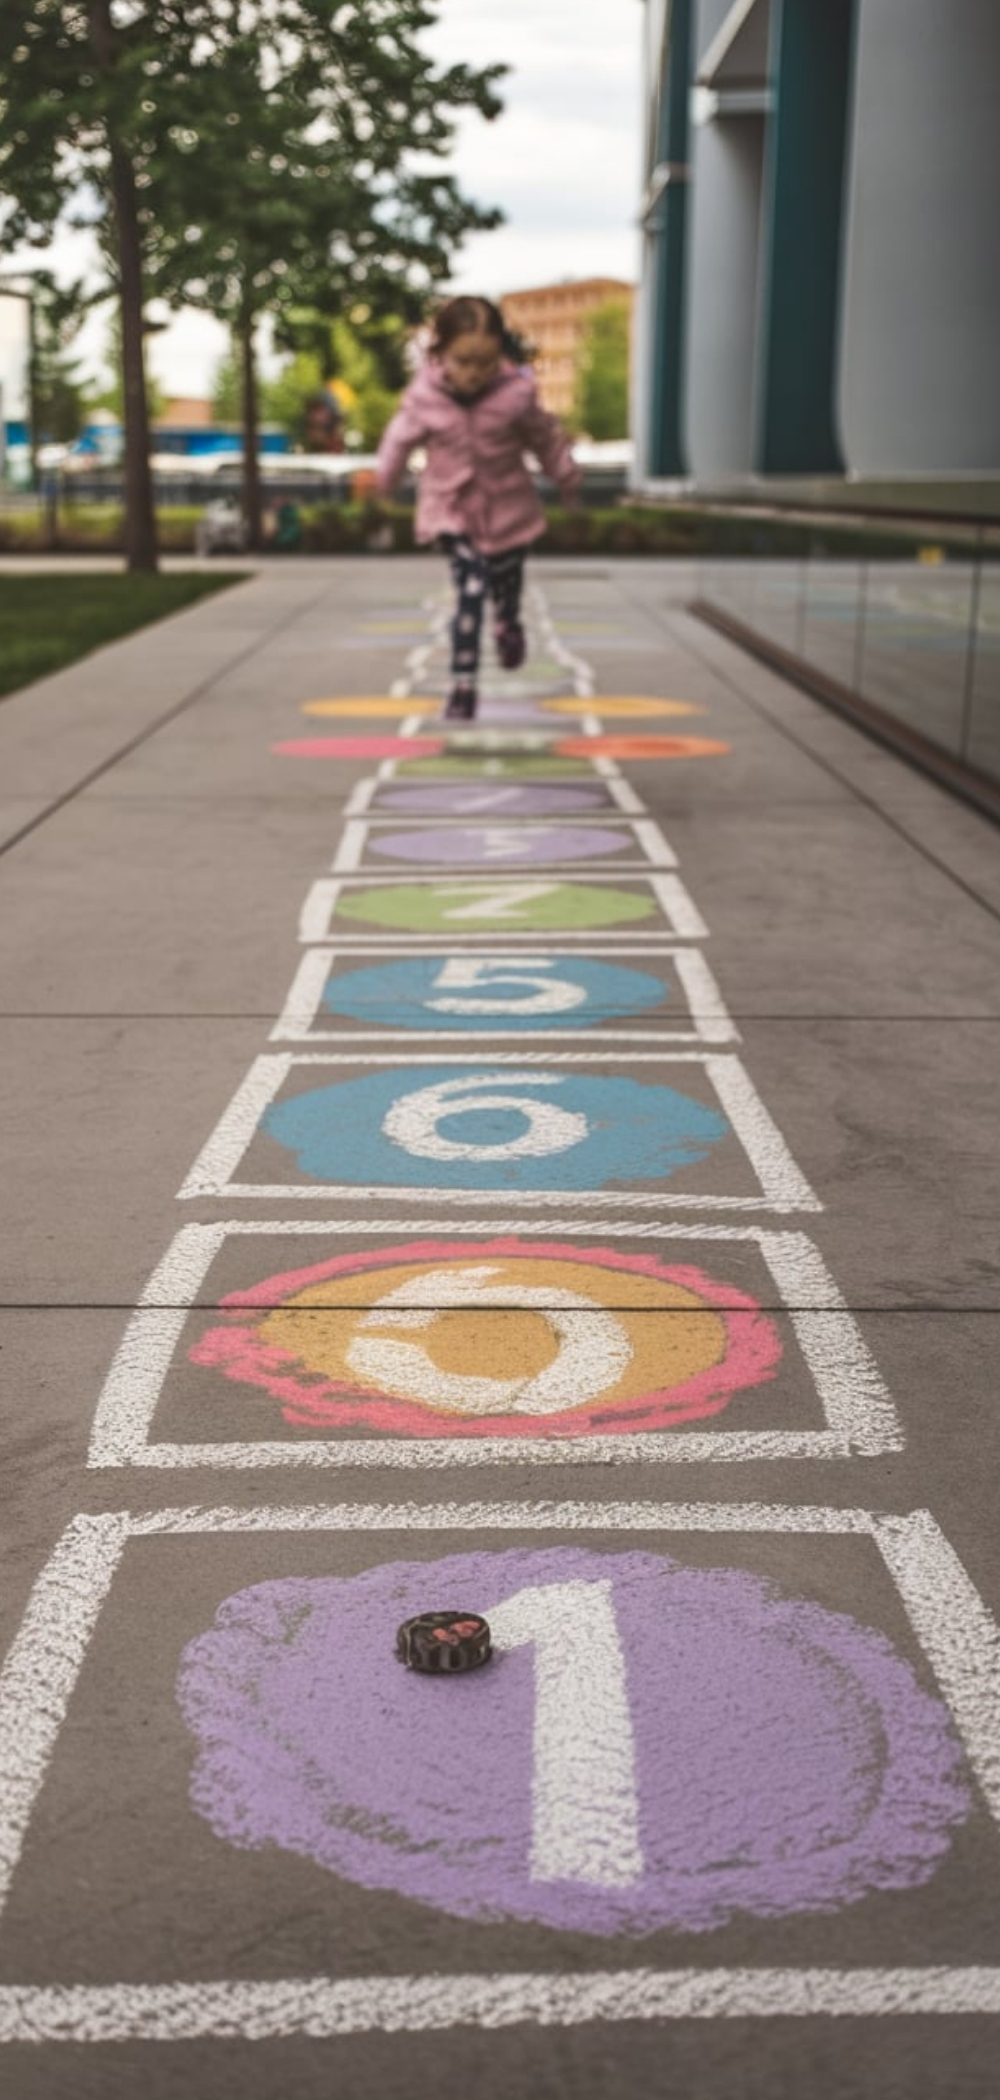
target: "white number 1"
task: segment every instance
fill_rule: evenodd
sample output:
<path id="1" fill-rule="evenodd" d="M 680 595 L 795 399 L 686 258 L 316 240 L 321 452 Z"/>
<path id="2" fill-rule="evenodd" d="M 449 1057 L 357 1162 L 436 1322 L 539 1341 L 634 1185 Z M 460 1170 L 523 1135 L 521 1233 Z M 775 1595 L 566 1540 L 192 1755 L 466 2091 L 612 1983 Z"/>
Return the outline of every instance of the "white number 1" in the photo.
<path id="1" fill-rule="evenodd" d="M 634 1743 L 624 1663 L 609 1581 L 574 1582 L 523 1589 L 487 1614 L 498 1651 L 533 1646 L 535 1694 L 533 1740 L 531 1879 L 538 1882 L 574 1881 L 607 1888 L 628 1887 L 641 1878 L 645 1866 L 640 1841 Z"/>

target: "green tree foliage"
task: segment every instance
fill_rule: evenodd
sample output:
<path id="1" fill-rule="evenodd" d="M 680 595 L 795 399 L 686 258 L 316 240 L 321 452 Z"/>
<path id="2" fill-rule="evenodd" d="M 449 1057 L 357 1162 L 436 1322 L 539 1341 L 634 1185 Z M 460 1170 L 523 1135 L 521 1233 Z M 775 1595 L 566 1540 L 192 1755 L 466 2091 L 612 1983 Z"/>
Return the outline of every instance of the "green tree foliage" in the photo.
<path id="1" fill-rule="evenodd" d="M 405 324 L 391 314 L 372 324 L 363 306 L 356 321 L 334 320 L 302 309 L 284 323 L 276 342 L 291 353 L 278 374 L 259 383 L 260 422 L 280 426 L 296 446 L 309 450 L 306 420 L 309 403 L 335 378 L 343 381 L 353 397 L 345 409 L 345 430 L 351 449 L 374 451 L 398 403 L 399 394 L 408 376 L 403 353 L 407 332 Z M 212 406 L 215 421 L 229 425 L 240 421 L 242 402 L 241 363 L 235 347 L 219 362 L 213 383 Z"/>
<path id="2" fill-rule="evenodd" d="M 71 348 L 88 310 L 83 285 L 79 281 L 62 287 L 49 272 L 38 272 L 34 279 L 34 369 L 32 393 L 35 428 L 33 433 L 35 444 L 70 443 L 78 436 L 86 421 L 87 387 Z"/>
<path id="3" fill-rule="evenodd" d="M 102 410 L 113 415 L 119 423 L 124 423 L 125 407 L 124 398 L 122 336 L 120 313 L 114 312 L 109 324 L 103 352 L 103 368 L 97 380 L 84 387 L 87 411 Z M 153 422 L 164 412 L 166 397 L 158 382 L 147 374 L 146 381 L 146 394 L 149 416 Z"/>
<path id="4" fill-rule="evenodd" d="M 173 304 L 198 303 L 231 323 L 240 343 L 247 507 L 253 537 L 259 530 L 255 337 L 261 315 L 288 305 L 310 305 L 332 317 L 363 298 L 373 314 L 408 314 L 451 267 L 455 247 L 468 230 L 498 222 L 463 198 L 454 181 L 435 166 L 450 148 L 456 113 L 472 106 L 489 119 L 500 112 L 497 82 L 505 68 L 437 67 L 418 42 L 437 17 L 432 0 L 27 0 L 4 0 L 0 13 L 0 237 L 41 246 L 67 218 L 97 227 L 121 309 L 126 450 L 127 553 L 130 567 L 156 566 L 143 343 L 145 301 L 156 292 Z"/>
<path id="5" fill-rule="evenodd" d="M 500 111 L 496 82 L 504 68 L 436 67 L 417 40 L 437 11 L 422 0 L 374 0 L 338 6 L 335 0 L 240 0 L 238 12 L 215 0 L 207 11 L 215 46 L 199 67 L 194 104 L 182 125 L 172 127 L 162 175 L 153 166 L 149 202 L 152 287 L 166 298 L 196 303 L 229 321 L 240 349 L 244 435 L 244 499 L 252 545 L 259 535 L 257 327 L 262 315 L 308 308 L 330 321 L 363 303 L 372 322 L 417 316 L 431 287 L 452 269 L 455 248 L 468 230 L 498 222 L 463 197 L 453 179 L 433 167 L 450 149 L 456 112 L 473 106 L 489 119 Z"/>
<path id="6" fill-rule="evenodd" d="M 630 317 L 627 302 L 611 298 L 594 309 L 585 324 L 578 368 L 574 422 L 579 431 L 596 441 L 620 439 L 628 436 L 629 414 Z"/>

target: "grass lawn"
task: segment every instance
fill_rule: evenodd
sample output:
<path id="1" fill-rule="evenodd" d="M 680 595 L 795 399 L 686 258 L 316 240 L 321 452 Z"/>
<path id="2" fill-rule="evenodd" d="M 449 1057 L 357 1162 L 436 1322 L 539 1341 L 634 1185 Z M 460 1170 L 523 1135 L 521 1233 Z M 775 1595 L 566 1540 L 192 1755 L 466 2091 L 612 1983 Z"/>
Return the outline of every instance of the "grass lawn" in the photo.
<path id="1" fill-rule="evenodd" d="M 238 580 L 242 571 L 182 574 L 0 575 L 0 698 L 58 669 L 109 642 L 173 613 Z"/>

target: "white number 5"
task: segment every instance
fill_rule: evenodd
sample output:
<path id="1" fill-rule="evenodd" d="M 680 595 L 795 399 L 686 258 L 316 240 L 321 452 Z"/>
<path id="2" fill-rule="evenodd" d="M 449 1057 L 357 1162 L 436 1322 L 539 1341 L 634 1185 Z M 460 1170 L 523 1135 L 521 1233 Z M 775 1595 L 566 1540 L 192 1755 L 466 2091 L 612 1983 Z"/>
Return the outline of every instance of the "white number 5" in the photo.
<path id="1" fill-rule="evenodd" d="M 553 969 L 552 959 L 535 957 L 518 958 L 516 964 L 504 957 L 473 956 L 451 958 L 444 963 L 433 984 L 448 996 L 429 998 L 426 1003 L 435 1012 L 461 1014 L 553 1014 L 569 1011 L 586 1003 L 587 993 L 581 985 L 544 977 L 541 973 Z M 528 996 L 504 997 L 502 993 L 503 986 L 529 986 Z M 491 986 L 502 990 L 500 996 L 475 996 L 475 987 L 488 991 Z"/>

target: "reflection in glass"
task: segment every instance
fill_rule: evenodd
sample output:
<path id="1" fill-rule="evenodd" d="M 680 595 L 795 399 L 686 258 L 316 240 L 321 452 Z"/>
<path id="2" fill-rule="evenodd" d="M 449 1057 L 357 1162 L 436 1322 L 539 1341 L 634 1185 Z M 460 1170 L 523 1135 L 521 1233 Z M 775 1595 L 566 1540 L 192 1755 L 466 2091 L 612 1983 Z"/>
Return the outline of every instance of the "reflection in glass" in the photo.
<path id="1" fill-rule="evenodd" d="M 802 654 L 808 663 L 850 690 L 855 689 L 860 616 L 863 599 L 863 565 L 857 561 L 828 561 L 817 559 L 807 564 L 804 612 Z"/>
<path id="2" fill-rule="evenodd" d="M 865 698 L 957 756 L 961 750 L 966 676 L 972 606 L 974 565 L 970 560 L 922 561 L 917 555 L 911 560 L 874 561 L 870 564 L 861 654 L 860 690 Z"/>
<path id="3" fill-rule="evenodd" d="M 1000 527 L 984 533 L 974 639 L 974 654 L 969 694 L 967 747 L 964 753 L 967 763 L 1000 780 Z"/>
<path id="4" fill-rule="evenodd" d="M 774 561 L 758 564 L 753 626 L 764 638 L 790 654 L 800 654 L 801 617 L 806 563 L 796 560 Z"/>

